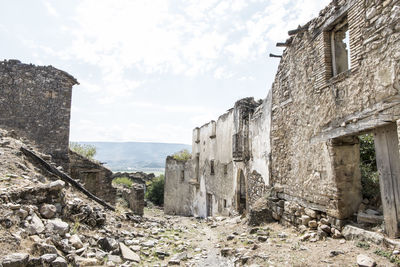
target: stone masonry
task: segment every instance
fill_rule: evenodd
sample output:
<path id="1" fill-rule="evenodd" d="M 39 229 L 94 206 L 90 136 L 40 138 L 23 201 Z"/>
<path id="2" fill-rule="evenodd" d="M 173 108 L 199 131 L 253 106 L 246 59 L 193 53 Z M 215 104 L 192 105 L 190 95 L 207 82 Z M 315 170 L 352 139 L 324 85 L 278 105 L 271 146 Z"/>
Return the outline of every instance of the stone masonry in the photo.
<path id="1" fill-rule="evenodd" d="M 145 194 L 144 185 L 138 184 L 133 184 L 130 190 L 126 189 L 125 188 L 122 192 L 122 196 L 128 203 L 128 207 L 132 210 L 133 214 L 141 216 L 143 216 L 144 212 L 144 208 L 145 204 L 144 197 Z"/>
<path id="2" fill-rule="evenodd" d="M 57 69 L 51 66 L 35 66 L 31 64 L 24 64 L 17 60 L 5 60 L 0 63 L 0 126 L 7 129 L 11 129 L 17 132 L 19 136 L 25 137 L 35 142 L 38 147 L 45 153 L 50 154 L 55 162 L 68 170 L 68 156 L 70 113 L 71 103 L 72 87 L 78 83 L 75 78 L 63 71 Z"/>
<path id="3" fill-rule="evenodd" d="M 113 205 L 116 200 L 116 189 L 112 185 L 112 172 L 108 169 L 103 166 L 99 163 L 88 159 L 72 151 L 69 151 L 71 177 L 79 180 L 83 184 L 86 189 L 98 197 L 108 202 Z"/>
<path id="4" fill-rule="evenodd" d="M 304 225 L 313 228 L 330 226 L 332 236 L 339 237 L 342 226 L 357 212 L 362 199 L 361 190 L 360 157 L 358 136 L 367 133 L 374 134 L 386 231 L 391 236 L 399 236 L 397 225 L 400 219 L 396 206 L 400 206 L 400 176 L 399 136 L 400 114 L 400 4 L 398 0 L 375 1 L 371 0 L 335 0 L 320 12 L 319 16 L 289 33 L 289 38 L 278 46 L 285 46 L 272 88 L 267 98 L 260 103 L 252 105 L 249 99 L 238 101 L 233 108 L 217 120 L 193 130 L 192 187 L 189 193 L 192 215 L 206 216 L 220 214 L 233 209 L 237 212 L 248 211 L 256 206 L 258 217 L 272 218 L 288 224 Z M 166 172 L 173 166 L 167 163 Z"/>

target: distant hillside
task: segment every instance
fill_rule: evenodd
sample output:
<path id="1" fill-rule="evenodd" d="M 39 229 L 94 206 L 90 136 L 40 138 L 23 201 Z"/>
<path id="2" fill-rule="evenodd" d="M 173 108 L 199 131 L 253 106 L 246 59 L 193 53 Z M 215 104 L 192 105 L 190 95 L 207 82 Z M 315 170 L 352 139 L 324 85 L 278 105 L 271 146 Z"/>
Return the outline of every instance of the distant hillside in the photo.
<path id="1" fill-rule="evenodd" d="M 92 145 L 96 146 L 97 152 L 94 158 L 102 162 L 106 162 L 105 166 L 109 168 L 113 171 L 133 171 L 156 172 L 163 172 L 165 165 L 165 161 L 167 156 L 184 149 L 191 151 L 191 146 L 183 144 L 157 143 L 135 142 L 78 142 L 76 143 Z"/>

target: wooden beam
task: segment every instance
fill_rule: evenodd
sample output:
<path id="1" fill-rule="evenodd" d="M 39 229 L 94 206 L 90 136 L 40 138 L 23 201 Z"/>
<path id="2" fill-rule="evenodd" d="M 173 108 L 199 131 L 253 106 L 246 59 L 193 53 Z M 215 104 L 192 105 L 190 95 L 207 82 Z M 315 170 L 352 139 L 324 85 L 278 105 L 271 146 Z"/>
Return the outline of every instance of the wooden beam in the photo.
<path id="1" fill-rule="evenodd" d="M 390 238 L 394 238 L 398 237 L 398 222 L 396 202 L 396 184 L 393 182 L 398 178 L 396 174 L 393 170 L 394 164 L 398 165 L 398 147 L 391 147 L 392 143 L 389 139 L 394 137 L 397 138 L 396 128 L 395 130 L 392 125 L 388 127 L 379 128 L 374 131 L 374 139 L 376 155 L 376 159 L 379 175 L 379 179 L 382 203 L 385 223 L 385 228 L 386 232 Z M 397 151 L 396 159 L 393 158 L 393 150 Z M 395 131 L 395 136 L 390 133 Z"/>
<path id="2" fill-rule="evenodd" d="M 282 58 L 282 55 L 277 55 L 271 53 L 270 52 L 269 57 L 279 58 Z"/>
<path id="3" fill-rule="evenodd" d="M 284 43 L 280 42 L 279 42 L 275 44 L 277 45 L 275 46 L 280 47 L 287 47 L 290 45 L 286 42 Z"/>
<path id="4" fill-rule="evenodd" d="M 72 178 L 63 172 L 52 166 L 35 153 L 34 152 L 23 147 L 21 147 L 21 151 L 27 156 L 31 158 L 41 165 L 44 169 L 53 174 L 57 176 L 77 189 L 86 195 L 86 196 L 95 201 L 106 208 L 111 209 L 109 210 L 115 211 L 115 208 L 110 205 L 103 200 L 97 197 L 90 192 L 86 189 L 80 184 Z"/>
<path id="5" fill-rule="evenodd" d="M 307 25 L 301 26 L 299 25 L 297 29 L 293 30 L 289 30 L 288 33 L 289 36 L 296 35 L 296 34 L 304 32 L 308 30 L 309 23 L 305 24 Z"/>

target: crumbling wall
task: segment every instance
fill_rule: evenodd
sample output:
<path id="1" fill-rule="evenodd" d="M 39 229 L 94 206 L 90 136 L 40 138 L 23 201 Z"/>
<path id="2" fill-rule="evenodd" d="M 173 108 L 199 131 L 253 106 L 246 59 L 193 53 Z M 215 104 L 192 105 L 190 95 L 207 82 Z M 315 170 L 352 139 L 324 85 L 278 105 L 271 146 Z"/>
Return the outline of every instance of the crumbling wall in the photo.
<path id="1" fill-rule="evenodd" d="M 193 176 L 191 160 L 185 161 L 179 161 L 172 158 L 174 157 L 167 157 L 166 162 L 165 173 L 164 196 L 164 214 L 175 215 L 189 216 L 193 215 L 193 202 L 192 204 L 193 196 L 191 182 Z"/>
<path id="2" fill-rule="evenodd" d="M 267 97 L 259 107 L 254 112 L 251 116 L 249 127 L 249 136 L 251 156 L 247 169 L 248 177 L 248 189 L 249 209 L 251 209 L 253 204 L 260 198 L 263 197 L 270 184 L 270 153 L 271 149 L 270 144 L 270 135 L 271 113 L 272 92 L 270 91 Z"/>
<path id="3" fill-rule="evenodd" d="M 129 189 L 123 189 L 122 193 L 122 197 L 126 200 L 128 204 L 128 208 L 130 208 L 135 215 L 143 216 L 144 212 L 145 201 L 144 200 L 145 193 L 145 189 L 144 185 L 140 184 L 133 184 L 131 188 Z"/>
<path id="4" fill-rule="evenodd" d="M 199 128 L 195 129 L 194 132 L 199 131 L 199 138 L 193 140 L 192 151 L 194 157 L 199 156 L 199 162 L 197 184 L 194 188 L 194 197 L 193 201 L 194 207 L 194 216 L 206 217 L 207 215 L 228 214 L 230 209 L 234 209 L 235 203 L 235 196 L 236 184 L 233 178 L 234 174 L 232 155 L 232 137 L 234 133 L 234 127 L 233 122 L 234 114 L 233 110 L 231 110 L 219 117 L 217 121 L 208 123 Z M 211 169 L 213 163 L 213 173 Z M 197 169 L 194 165 L 192 169 Z M 207 207 L 210 210 L 207 212 Z M 207 201 L 207 195 L 209 198 Z"/>
<path id="5" fill-rule="evenodd" d="M 115 204 L 116 196 L 116 189 L 112 185 L 112 172 L 108 169 L 98 163 L 88 159 L 72 151 L 69 152 L 70 164 L 70 169 L 71 177 L 80 181 L 88 191 L 100 198 L 108 202 L 113 205 Z"/>
<path id="6" fill-rule="evenodd" d="M 398 1 L 369 1 L 365 0 L 347 1 L 334 1 L 321 12 L 319 17 L 309 22 L 305 31 L 301 31 L 292 37 L 290 45 L 284 51 L 272 89 L 272 118 L 271 141 L 272 154 L 271 179 L 277 191 L 277 196 L 287 202 L 300 203 L 302 208 L 309 207 L 326 213 L 333 218 L 340 219 L 346 218 L 355 212 L 361 200 L 359 181 L 357 171 L 351 166 L 338 166 L 337 156 L 344 151 L 339 148 L 336 139 L 357 134 L 397 120 L 400 114 L 399 102 L 400 44 L 400 6 Z M 350 38 L 351 69 L 332 77 L 332 68 L 330 38 L 330 32 L 336 22 L 347 16 Z M 303 213 L 292 211 L 284 219 L 294 224 Z M 350 151 L 354 151 L 357 143 L 344 145 Z M 358 157 L 352 153 L 349 157 Z M 352 165 L 358 158 L 353 158 Z M 280 209 L 283 215 L 285 209 Z"/>
<path id="7" fill-rule="evenodd" d="M 72 89 L 73 85 L 78 84 L 77 80 L 65 72 L 57 69 L 51 66 L 35 66 L 31 64 L 24 64 L 17 60 L 5 60 L 0 63 L 0 126 L 4 128 L 15 130 L 21 136 L 23 136 L 35 142 L 38 147 L 45 153 L 50 154 L 55 162 L 68 170 L 68 156 L 70 113 Z"/>

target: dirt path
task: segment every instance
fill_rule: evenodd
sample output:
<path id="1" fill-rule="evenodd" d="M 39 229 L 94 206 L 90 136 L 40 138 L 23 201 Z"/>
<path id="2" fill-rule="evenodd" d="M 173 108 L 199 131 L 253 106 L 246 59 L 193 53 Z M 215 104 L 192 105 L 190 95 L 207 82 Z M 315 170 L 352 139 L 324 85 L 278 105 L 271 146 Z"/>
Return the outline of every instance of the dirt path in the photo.
<path id="1" fill-rule="evenodd" d="M 357 255 L 364 254 L 374 259 L 379 266 L 397 266 L 390 262 L 385 256 L 391 255 L 392 251 L 376 245 L 365 242 L 353 241 L 346 241 L 342 239 L 330 239 L 315 242 L 305 241 L 300 241 L 301 236 L 295 228 L 287 228 L 275 223 L 256 228 L 252 228 L 246 225 L 245 221 L 238 218 L 213 218 L 209 220 L 200 220 L 188 217 L 164 216 L 160 210 L 146 210 L 145 217 L 166 222 L 166 227 L 170 226 L 173 230 L 180 232 L 175 244 L 182 242 L 187 245 L 183 251 L 188 257 L 181 261 L 179 266 L 310 266 L 357 266 L 356 261 Z M 152 261 L 160 266 L 168 264 L 169 259 L 173 258 L 172 252 L 170 257 L 160 260 Z"/>

